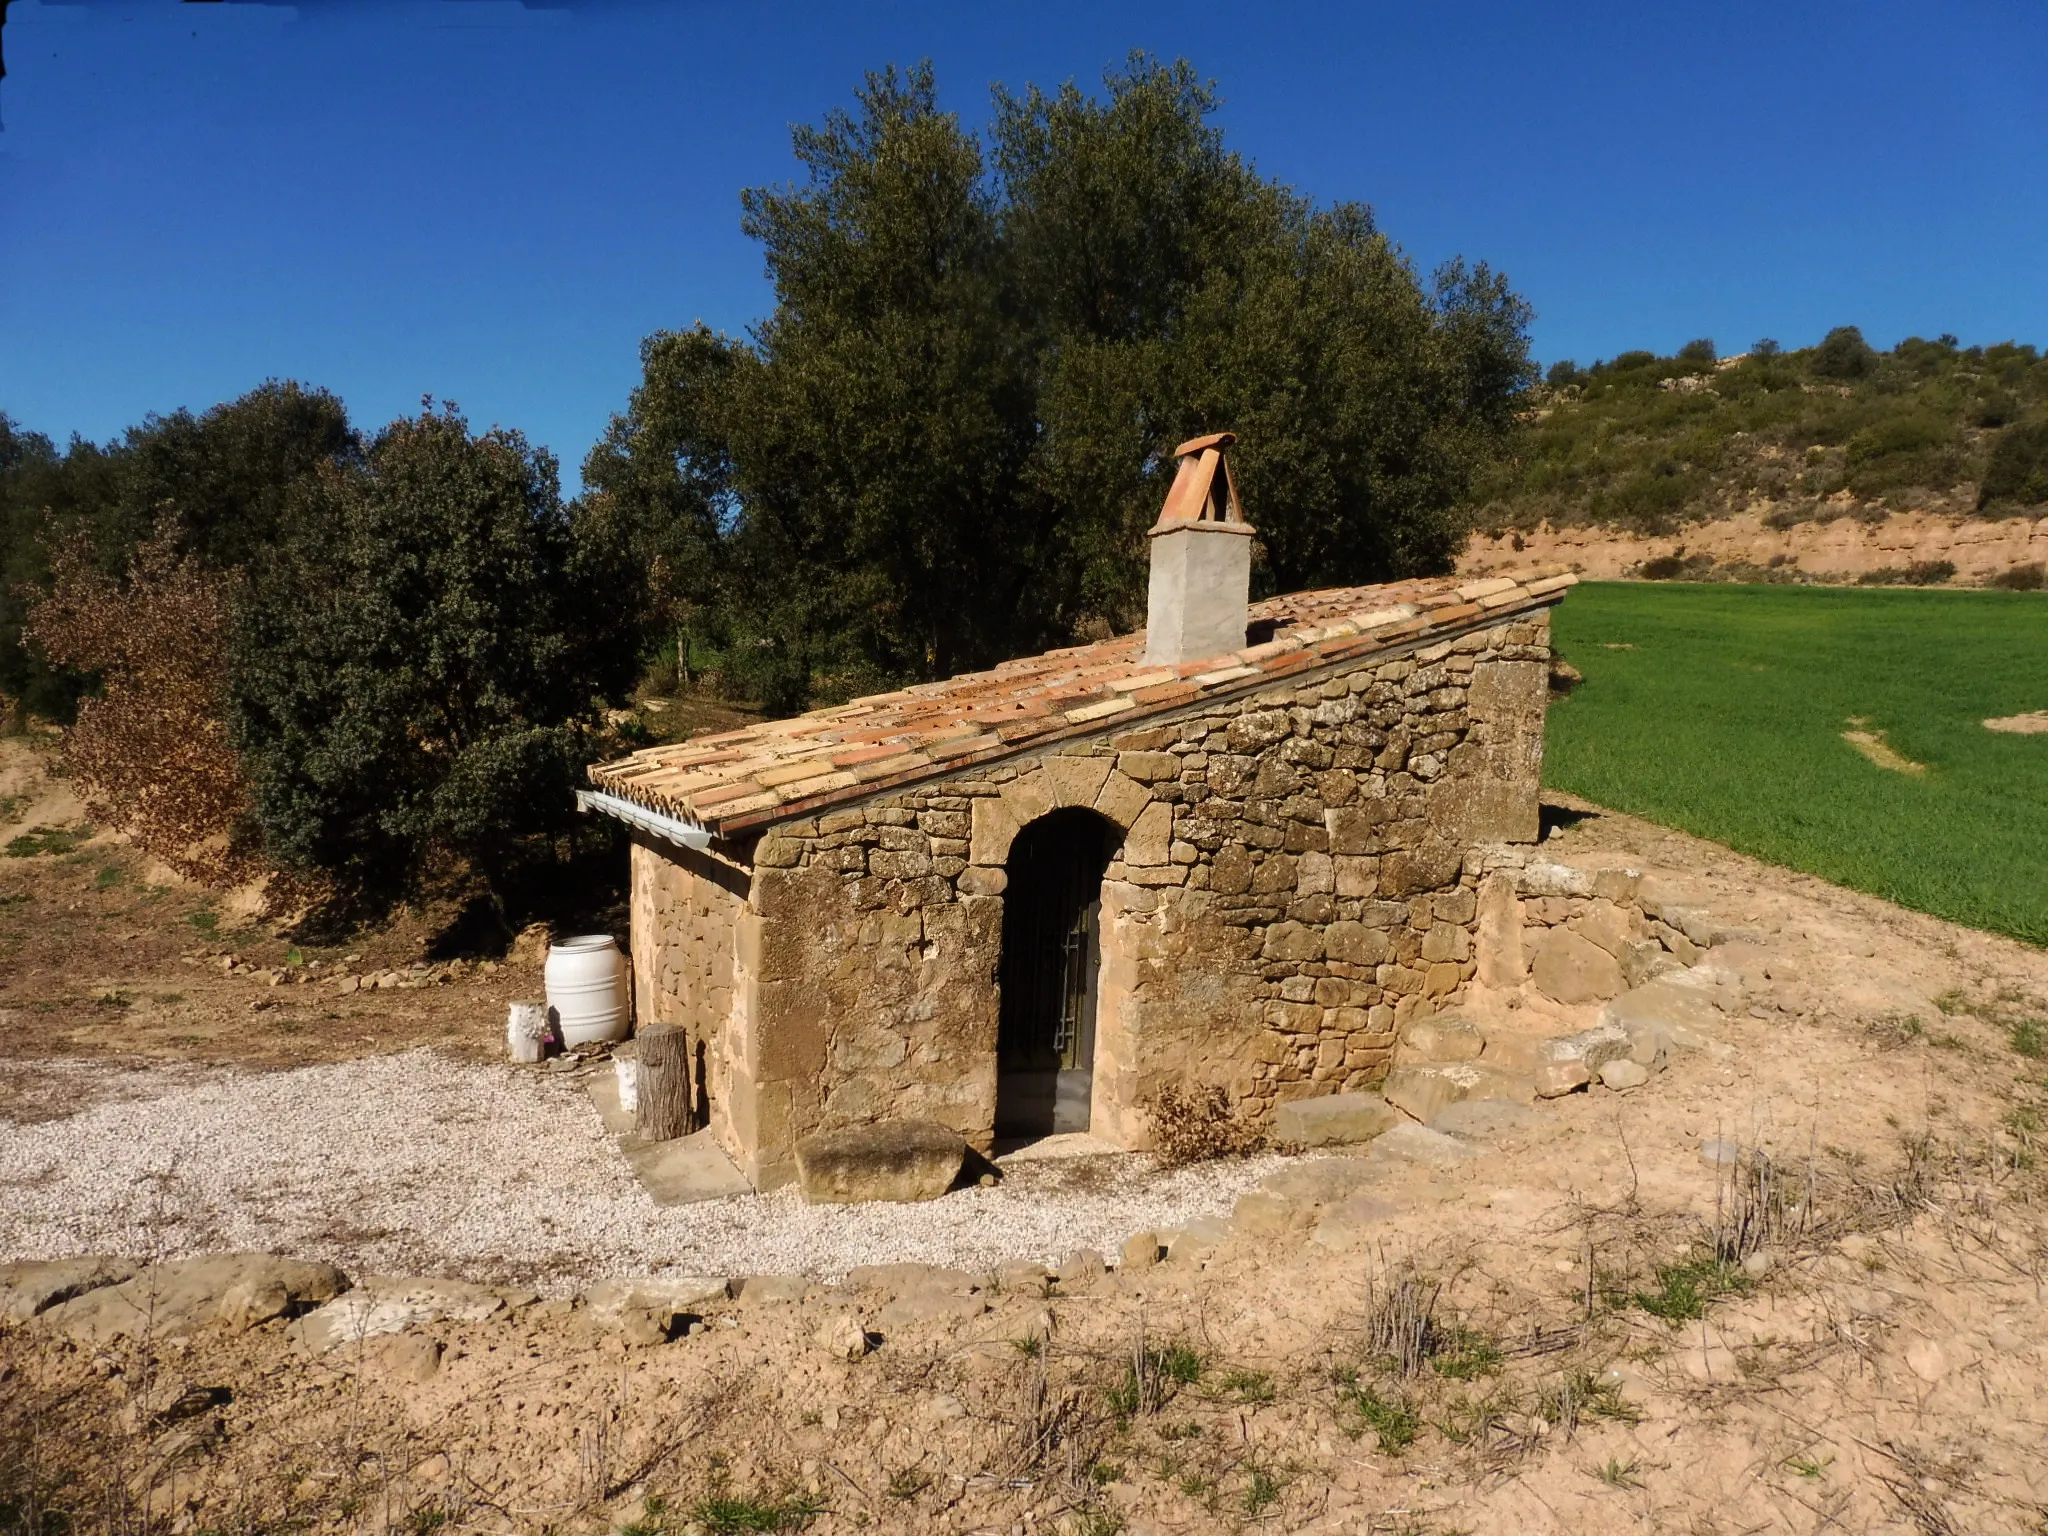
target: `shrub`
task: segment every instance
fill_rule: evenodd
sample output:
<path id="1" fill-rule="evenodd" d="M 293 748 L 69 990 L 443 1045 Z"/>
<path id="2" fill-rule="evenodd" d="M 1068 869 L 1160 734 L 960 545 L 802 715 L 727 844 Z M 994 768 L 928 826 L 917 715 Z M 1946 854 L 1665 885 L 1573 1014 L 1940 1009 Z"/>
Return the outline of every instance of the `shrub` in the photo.
<path id="1" fill-rule="evenodd" d="M 1715 344 L 1711 338 L 1699 338 L 1690 341 L 1680 348 L 1676 356 L 1678 361 L 1700 368 L 1710 368 L 1716 363 L 1718 356 Z"/>
<path id="2" fill-rule="evenodd" d="M 1576 363 L 1569 359 L 1562 359 L 1552 363 L 1545 376 L 1546 383 L 1554 389 L 1572 386 L 1580 382 L 1582 375 Z"/>
<path id="3" fill-rule="evenodd" d="M 1781 355 L 1782 348 L 1779 342 L 1773 338 L 1763 337 L 1754 342 L 1750 349 L 1750 356 L 1760 361 L 1768 361 Z"/>
<path id="4" fill-rule="evenodd" d="M 1873 371 L 1878 356 L 1865 340 L 1859 327 L 1843 326 L 1830 330 L 1814 352 L 1809 366 L 1816 377 L 1843 380 L 1861 379 Z"/>
<path id="5" fill-rule="evenodd" d="M 1267 1146 L 1266 1132 L 1256 1124 L 1240 1116 L 1227 1093 L 1219 1086 L 1196 1087 L 1186 1091 L 1169 1084 L 1146 1102 L 1145 1108 L 1151 1124 L 1155 1154 L 1161 1166 L 1169 1168 L 1222 1158 L 1250 1156 Z"/>
<path id="6" fill-rule="evenodd" d="M 222 710 L 234 583 L 179 553 L 181 525 L 167 517 L 138 549 L 125 585 L 98 570 L 83 535 L 69 539 L 53 554 L 51 591 L 31 610 L 26 632 L 53 662 L 99 678 L 100 693 L 82 701 L 66 740 L 66 760 L 91 797 L 91 814 L 128 832 L 138 846 L 190 878 L 220 885 L 253 875 L 262 865 L 247 813 L 250 799 Z"/>
<path id="7" fill-rule="evenodd" d="M 557 492 L 553 460 L 498 428 L 474 438 L 453 406 L 387 427 L 360 462 L 330 465 L 300 497 L 289 538 L 251 578 L 232 644 L 231 692 L 235 723 L 268 846 L 284 861 L 329 872 L 366 897 L 397 896 L 440 855 L 462 860 L 496 891 L 523 846 L 567 828 L 595 696 L 625 692 L 636 666 L 635 650 L 614 630 L 620 605 L 606 601 L 598 552 L 583 546 Z"/>
<path id="8" fill-rule="evenodd" d="M 2048 502 L 2048 418 L 2005 427 L 1991 450 L 1980 486 L 1978 505 L 1980 510 L 1996 504 L 2035 505 Z"/>
<path id="9" fill-rule="evenodd" d="M 1991 580 L 1988 585 L 2001 589 L 2019 591 L 2038 591 L 2048 588 L 2048 566 L 2040 561 L 2015 565 Z"/>
<path id="10" fill-rule="evenodd" d="M 1890 586 L 1903 585 L 1920 586 L 1941 584 L 1952 579 L 1957 571 L 1952 561 L 1918 561 L 1903 567 L 1888 567 L 1868 572 L 1859 577 L 1857 584 L 1865 586 Z"/>

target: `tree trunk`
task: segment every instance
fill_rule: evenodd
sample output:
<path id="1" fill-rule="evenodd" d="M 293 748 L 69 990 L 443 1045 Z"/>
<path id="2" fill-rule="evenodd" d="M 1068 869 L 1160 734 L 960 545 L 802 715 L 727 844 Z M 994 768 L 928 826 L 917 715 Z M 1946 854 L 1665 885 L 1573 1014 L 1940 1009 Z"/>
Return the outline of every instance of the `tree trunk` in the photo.
<path id="1" fill-rule="evenodd" d="M 687 1030 L 676 1024 L 651 1024 L 637 1034 L 637 1100 L 634 1129 L 645 1140 L 667 1140 L 684 1136 L 694 1128 L 689 1073 L 689 1046 Z"/>

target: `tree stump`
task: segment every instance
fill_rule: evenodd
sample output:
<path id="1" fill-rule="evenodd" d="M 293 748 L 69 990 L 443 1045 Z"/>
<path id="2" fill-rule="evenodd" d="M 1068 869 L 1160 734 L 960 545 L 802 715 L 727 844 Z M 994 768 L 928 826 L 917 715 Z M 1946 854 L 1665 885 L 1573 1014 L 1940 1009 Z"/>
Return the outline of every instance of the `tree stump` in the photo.
<path id="1" fill-rule="evenodd" d="M 635 1112 L 635 1131 L 642 1139 L 659 1141 L 678 1138 L 691 1132 L 693 1125 L 688 1033 L 681 1025 L 655 1024 L 642 1029 L 637 1035 L 637 1102 Z"/>

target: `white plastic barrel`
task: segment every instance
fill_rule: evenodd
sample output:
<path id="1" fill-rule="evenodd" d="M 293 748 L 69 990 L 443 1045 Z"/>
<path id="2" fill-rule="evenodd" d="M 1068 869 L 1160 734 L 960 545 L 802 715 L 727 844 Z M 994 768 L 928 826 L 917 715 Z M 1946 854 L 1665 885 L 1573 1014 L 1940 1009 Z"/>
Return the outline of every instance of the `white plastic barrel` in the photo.
<path id="1" fill-rule="evenodd" d="M 626 959 L 608 934 L 571 937 L 551 946 L 544 967 L 547 1000 L 565 1048 L 624 1038 L 630 1028 Z"/>

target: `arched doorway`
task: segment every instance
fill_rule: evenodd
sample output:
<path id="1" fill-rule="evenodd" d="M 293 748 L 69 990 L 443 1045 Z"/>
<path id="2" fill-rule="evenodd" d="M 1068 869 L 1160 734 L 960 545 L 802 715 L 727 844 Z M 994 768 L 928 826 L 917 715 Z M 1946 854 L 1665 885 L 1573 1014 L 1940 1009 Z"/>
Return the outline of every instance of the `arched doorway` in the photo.
<path id="1" fill-rule="evenodd" d="M 1071 807 L 1053 811 L 1022 828 L 1012 844 L 1007 863 L 1000 983 L 996 1136 L 1011 1141 L 1088 1129 L 1092 1097 L 1096 980 L 1100 959 L 1099 913 L 1102 875 L 1120 839 L 1115 825 L 1092 810 Z"/>

